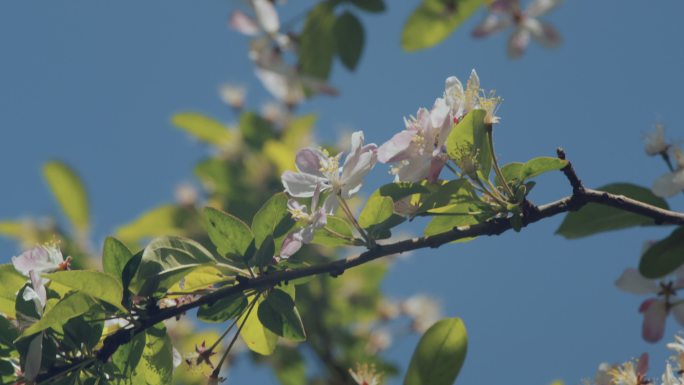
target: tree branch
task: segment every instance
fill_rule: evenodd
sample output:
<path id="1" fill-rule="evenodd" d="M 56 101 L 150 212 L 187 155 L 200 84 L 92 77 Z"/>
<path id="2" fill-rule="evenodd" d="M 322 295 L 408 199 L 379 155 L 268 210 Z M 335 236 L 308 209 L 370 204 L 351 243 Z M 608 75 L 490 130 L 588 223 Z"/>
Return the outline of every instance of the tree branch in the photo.
<path id="1" fill-rule="evenodd" d="M 329 274 L 334 277 L 341 275 L 346 270 L 369 262 L 379 258 L 424 248 L 437 248 L 447 243 L 466 238 L 498 235 L 512 228 L 510 218 L 493 218 L 485 222 L 473 225 L 457 227 L 442 233 L 425 237 L 418 237 L 384 245 L 377 244 L 361 254 L 318 265 L 297 269 L 279 271 L 253 278 L 241 277 L 237 285 L 221 288 L 190 303 L 175 307 L 162 309 L 157 313 L 139 320 L 139 324 L 134 329 L 121 329 L 105 339 L 102 347 L 97 353 L 96 358 L 102 362 L 107 362 L 115 351 L 122 345 L 127 343 L 136 335 L 158 323 L 182 314 L 187 311 L 248 290 L 261 290 L 276 286 L 281 283 L 319 274 Z M 573 194 L 560 200 L 526 210 L 523 227 L 540 220 L 570 211 L 576 211 L 588 203 L 600 204 L 652 218 L 656 224 L 684 225 L 684 214 L 656 207 L 621 195 L 585 188 L 573 169 L 570 162 L 562 170 L 573 189 Z M 72 365 L 55 368 L 37 378 L 38 382 L 67 372 Z M 562 149 L 558 149 L 558 157 L 565 160 L 565 154 Z"/>

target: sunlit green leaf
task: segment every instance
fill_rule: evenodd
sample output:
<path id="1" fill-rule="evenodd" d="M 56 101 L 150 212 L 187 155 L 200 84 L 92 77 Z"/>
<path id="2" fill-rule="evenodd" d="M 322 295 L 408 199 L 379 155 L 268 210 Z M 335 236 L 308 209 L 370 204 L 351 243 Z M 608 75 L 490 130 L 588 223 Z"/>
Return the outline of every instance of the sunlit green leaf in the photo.
<path id="1" fill-rule="evenodd" d="M 345 67 L 353 71 L 356 67 L 363 51 L 365 39 L 364 27 L 355 15 L 348 11 L 337 17 L 333 28 L 336 39 L 337 54 Z"/>
<path id="2" fill-rule="evenodd" d="M 133 256 L 129 249 L 121 242 L 115 238 L 111 237 L 106 237 L 104 244 L 102 258 L 103 268 L 104 272 L 110 274 L 120 282 L 122 282 L 122 276 L 125 266 Z"/>
<path id="3" fill-rule="evenodd" d="M 446 146 L 448 156 L 453 160 L 460 159 L 463 155 L 464 151 L 471 151 L 478 154 L 479 171 L 487 178 L 491 169 L 492 161 L 490 148 L 487 139 L 486 125 L 484 124 L 485 110 L 474 110 L 467 113 L 465 117 L 454 126 L 447 139 Z"/>
<path id="4" fill-rule="evenodd" d="M 31 335 L 52 327 L 60 329 L 63 324 L 70 319 L 76 317 L 89 311 L 91 307 L 96 305 L 96 302 L 89 296 L 79 291 L 64 298 L 51 308 L 46 310 L 42 317 L 23 331 L 21 335 L 23 337 Z"/>
<path id="5" fill-rule="evenodd" d="M 45 164 L 43 168 L 43 174 L 51 190 L 63 211 L 75 229 L 81 232 L 87 232 L 89 225 L 89 211 L 87 194 L 84 186 L 80 178 L 70 167 L 63 163 L 58 161 L 52 161 Z"/>
<path id="6" fill-rule="evenodd" d="M 569 239 L 579 238 L 603 232 L 622 229 L 637 226 L 655 225 L 654 219 L 629 212 L 620 209 L 594 203 L 589 203 L 577 211 L 568 213 L 564 220 L 556 231 L 557 234 Z M 627 183 L 616 183 L 601 187 L 599 190 L 622 195 L 638 200 L 645 203 L 666 209 L 670 208 L 665 200 L 656 196 L 647 188 Z"/>
<path id="7" fill-rule="evenodd" d="M 414 51 L 432 47 L 447 38 L 459 25 L 470 17 L 478 8 L 486 3 L 486 0 L 457 0 L 453 1 L 435 0 L 423 0 L 419 6 L 412 13 L 405 24 L 402 32 L 401 41 L 402 48 L 407 51 Z"/>
<path id="8" fill-rule="evenodd" d="M 15 301 L 17 293 L 24 285 L 27 281 L 27 278 L 22 275 L 15 270 L 12 264 L 2 264 L 0 267 L 0 281 L 2 284 L 2 290 L 0 290 L 0 312 L 14 318 L 15 316 Z"/>
<path id="9" fill-rule="evenodd" d="M 684 227 L 679 227 L 666 238 L 655 243 L 648 248 L 641 258 L 639 266 L 639 270 L 643 276 L 654 279 L 663 277 L 671 273 L 684 263 Z"/>
<path id="10" fill-rule="evenodd" d="M 439 321 L 429 328 L 421 338 L 411 359 L 404 381 L 404 385 L 452 385 L 458 375 L 466 357 L 468 340 L 465 326 L 460 318 L 448 318 Z"/>
<path id="11" fill-rule="evenodd" d="M 375 196 L 377 197 L 372 197 L 367 201 L 366 205 L 359 216 L 358 221 L 362 228 L 366 228 L 383 222 L 391 217 L 393 213 L 393 201 L 390 197 Z"/>
<path id="12" fill-rule="evenodd" d="M 245 257 L 248 249 L 254 238 L 251 229 L 243 222 L 230 214 L 224 212 L 213 208 L 207 207 L 204 211 L 205 222 L 207 226 L 208 234 L 212 242 L 217 248 L 219 254 L 227 258 L 240 261 Z"/>
<path id="13" fill-rule="evenodd" d="M 142 358 L 136 370 L 143 370 L 146 384 L 168 384 L 172 383 L 173 371 L 173 346 L 164 326 L 160 323 L 146 331 L 146 340 Z"/>
<path id="14" fill-rule="evenodd" d="M 510 163 L 502 167 L 502 173 L 507 181 L 511 181 L 516 180 L 520 182 L 533 178 L 547 172 L 559 170 L 567 165 L 567 161 L 552 157 L 536 157 L 524 163 L 515 162 Z M 497 176 L 497 184 L 501 184 L 500 183 Z"/>
<path id="15" fill-rule="evenodd" d="M 345 245 L 359 245 L 358 241 L 354 238 L 351 226 L 346 220 L 335 216 L 328 216 L 326 226 L 315 231 L 312 243 L 333 247 Z"/>
<path id="16" fill-rule="evenodd" d="M 198 319 L 208 322 L 214 322 L 221 323 L 236 317 L 248 306 L 247 299 L 242 292 L 228 297 L 222 298 L 211 304 L 203 305 L 198 309 L 197 314 Z"/>
<path id="17" fill-rule="evenodd" d="M 128 380 L 132 384 L 136 384 L 138 383 L 132 380 L 135 378 L 134 372 L 140 363 L 146 343 L 146 333 L 143 332 L 133 337 L 130 342 L 122 345 L 118 348 L 112 356 L 112 361 L 122 374 L 123 379 L 119 382 L 115 381 L 114 384 L 129 384 Z"/>
<path id="18" fill-rule="evenodd" d="M 248 315 L 246 311 L 239 319 L 238 323 L 241 324 L 246 317 L 246 320 L 244 326 L 240 332 L 240 335 L 249 349 L 257 353 L 264 355 L 268 355 L 272 354 L 276 347 L 278 336 L 265 327 L 264 326 L 259 319 L 257 310 L 259 306 L 264 300 L 260 295 L 254 308 Z M 255 300 L 255 296 L 250 296 L 247 300 L 251 303 Z"/>
<path id="19" fill-rule="evenodd" d="M 255 246 L 259 248 L 261 244 L 268 236 L 272 236 L 276 241 L 275 247 L 278 248 L 289 231 L 293 227 L 295 223 L 290 214 L 287 208 L 288 196 L 282 192 L 274 195 L 261 207 L 254 216 L 252 223 L 251 229 L 254 235 Z"/>
<path id="20" fill-rule="evenodd" d="M 306 339 L 306 335 L 300 315 L 295 306 L 294 299 L 287 293 L 279 289 L 273 289 L 268 295 L 265 300 L 259 304 L 258 315 L 261 322 L 264 326 L 276 334 L 285 338 L 296 341 L 302 341 Z"/>
<path id="21" fill-rule="evenodd" d="M 116 278 L 110 274 L 94 270 L 72 270 L 68 271 L 60 271 L 48 274 L 43 274 L 44 277 L 76 290 L 80 292 L 101 300 L 113 305 L 125 311 L 122 305 L 123 288 L 121 282 Z"/>
<path id="22" fill-rule="evenodd" d="M 214 119 L 198 113 L 177 113 L 172 118 L 172 123 L 179 128 L 189 133 L 199 140 L 219 147 L 236 140 L 229 128 Z"/>

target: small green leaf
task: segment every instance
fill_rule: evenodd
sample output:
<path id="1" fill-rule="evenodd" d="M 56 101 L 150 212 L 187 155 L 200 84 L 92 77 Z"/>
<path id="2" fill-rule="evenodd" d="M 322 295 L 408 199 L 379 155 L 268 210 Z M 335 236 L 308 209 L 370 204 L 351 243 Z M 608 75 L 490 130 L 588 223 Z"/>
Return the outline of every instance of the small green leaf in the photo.
<path id="1" fill-rule="evenodd" d="M 393 213 L 393 200 L 388 197 L 377 196 L 369 198 L 366 204 L 358 219 L 360 225 L 364 228 L 379 224 L 390 218 Z"/>
<path id="2" fill-rule="evenodd" d="M 341 61 L 347 69 L 353 71 L 356 67 L 363 51 L 365 37 L 364 32 L 364 27 L 355 15 L 347 10 L 336 19 L 334 27 L 334 34 L 336 38 L 337 53 Z"/>
<path id="3" fill-rule="evenodd" d="M 568 239 L 580 238 L 602 232 L 617 230 L 637 226 L 655 225 L 653 219 L 608 206 L 593 203 L 589 203 L 577 211 L 569 213 L 556 231 L 556 233 Z M 616 183 L 601 187 L 599 190 L 626 196 L 657 207 L 668 209 L 669 207 L 665 200 L 654 195 L 649 189 L 629 183 Z"/>
<path id="4" fill-rule="evenodd" d="M 258 315 L 259 319 L 264 326 L 274 333 L 285 338 L 296 341 L 302 341 L 306 339 L 304 327 L 300 316 L 295 306 L 293 298 L 285 292 L 279 289 L 274 289 L 268 295 L 265 300 L 259 304 Z"/>
<path id="5" fill-rule="evenodd" d="M 18 291 L 24 286 L 27 281 L 27 277 L 25 277 L 16 271 L 12 264 L 2 264 L 0 267 L 0 281 L 2 284 L 2 290 L 0 290 L 0 313 L 4 313 L 10 317 L 15 318 L 15 302 Z"/>
<path id="6" fill-rule="evenodd" d="M 274 352 L 277 342 L 278 336 L 265 327 L 264 326 L 259 319 L 257 310 L 260 305 L 264 300 L 260 295 L 255 306 L 257 309 L 252 309 L 251 313 L 244 312 L 238 321 L 239 325 L 246 319 L 244 326 L 240 331 L 240 335 L 249 349 L 261 355 L 269 355 Z M 247 300 L 251 303 L 255 300 L 255 296 L 250 296 Z"/>
<path id="7" fill-rule="evenodd" d="M 43 168 L 43 174 L 51 190 L 66 216 L 76 230 L 83 233 L 87 232 L 89 225 L 89 211 L 87 194 L 84 186 L 80 178 L 70 167 L 63 163 L 58 161 L 52 161 L 45 164 Z"/>
<path id="8" fill-rule="evenodd" d="M 246 298 L 243 293 L 239 293 L 225 298 L 222 298 L 211 304 L 203 305 L 198 309 L 197 314 L 198 319 L 208 322 L 213 322 L 218 323 L 227 321 L 236 317 L 245 309 L 248 303 Z"/>
<path id="9" fill-rule="evenodd" d="M 21 337 L 25 337 L 49 328 L 56 328 L 61 329 L 61 327 L 66 321 L 85 313 L 97 304 L 90 296 L 80 292 L 76 292 L 62 299 L 51 308 L 46 310 L 41 319 L 31 325 L 22 332 Z"/>
<path id="10" fill-rule="evenodd" d="M 486 126 L 484 125 L 485 110 L 474 110 L 467 113 L 465 117 L 458 123 L 453 128 L 446 141 L 446 147 L 448 156 L 453 160 L 459 159 L 462 155 L 464 149 L 470 149 L 473 153 L 477 152 L 480 171 L 487 178 L 491 170 L 492 160 L 491 153 L 487 138 Z"/>
<path id="11" fill-rule="evenodd" d="M 424 229 L 424 236 L 430 236 L 449 231 L 457 227 L 473 225 L 478 223 L 479 221 L 476 215 L 471 213 L 479 212 L 479 207 L 470 203 L 460 203 L 447 206 L 438 211 L 440 215 L 433 218 Z M 454 242 L 463 242 L 473 239 L 471 238 L 463 238 Z"/>
<path id="12" fill-rule="evenodd" d="M 481 6 L 485 4 L 485 0 L 457 0 L 453 1 L 433 0 L 423 0 L 410 16 L 405 24 L 402 32 L 401 41 L 402 48 L 407 51 L 415 51 L 432 47 L 447 38 L 462 22 L 466 20 Z"/>
<path id="13" fill-rule="evenodd" d="M 122 283 L 122 276 L 125 266 L 133 256 L 129 249 L 120 241 L 112 237 L 106 237 L 104 244 L 102 257 L 103 263 L 103 268 L 104 272 L 110 274 Z"/>
<path id="14" fill-rule="evenodd" d="M 530 160 L 525 163 L 513 162 L 502 167 L 502 173 L 508 182 L 515 180 L 522 182 L 540 175 L 546 172 L 560 170 L 568 164 L 567 160 L 551 157 L 538 157 Z M 497 184 L 501 184 L 497 175 Z"/>
<path id="15" fill-rule="evenodd" d="M 395 202 L 410 195 L 419 194 L 426 194 L 432 192 L 428 188 L 418 183 L 408 182 L 393 182 L 382 186 L 370 196 L 377 196 L 375 195 L 390 197 Z"/>
<path id="16" fill-rule="evenodd" d="M 334 30 L 336 19 L 333 9 L 333 5 L 329 2 L 321 2 L 313 8 L 308 14 L 300 37 L 299 54 L 299 67 L 303 74 L 308 75 L 321 80 L 327 80 L 331 69 L 336 49 Z"/>
<path id="17" fill-rule="evenodd" d="M 334 247 L 346 245 L 359 245 L 364 243 L 360 243 L 354 238 L 351 226 L 346 220 L 335 216 L 328 216 L 326 226 L 315 231 L 312 243 L 318 244 L 331 247 Z"/>
<path id="18" fill-rule="evenodd" d="M 648 248 L 641 258 L 639 266 L 639 270 L 644 277 L 654 279 L 663 277 L 671 273 L 684 263 L 684 227 L 680 227 L 675 230 L 666 238 L 655 243 Z"/>
<path id="19" fill-rule="evenodd" d="M 278 248 L 289 231 L 293 227 L 295 223 L 290 214 L 287 208 L 288 196 L 282 192 L 274 195 L 264 204 L 254 216 L 251 229 L 254 235 L 255 247 L 259 248 L 264 240 L 269 236 L 277 240 L 276 244 L 276 248 Z"/>
<path id="20" fill-rule="evenodd" d="M 209 237 L 218 250 L 219 254 L 229 259 L 242 261 L 246 254 L 248 249 L 254 238 L 252 232 L 248 226 L 238 218 L 219 210 L 210 207 L 204 208 L 204 215 Z"/>
<path id="21" fill-rule="evenodd" d="M 217 121 L 202 114 L 196 113 L 177 113 L 172 118 L 172 124 L 189 133 L 199 140 L 217 146 L 223 146 L 235 140 L 235 139 L 228 127 Z"/>
<path id="22" fill-rule="evenodd" d="M 123 290 L 121 282 L 116 278 L 110 274 L 94 270 L 71 270 L 69 271 L 60 271 L 48 274 L 43 274 L 44 277 L 56 282 L 103 301 L 115 306 L 124 311 L 126 310 L 122 305 L 122 300 Z"/>
<path id="23" fill-rule="evenodd" d="M 253 148 L 260 149 L 266 141 L 274 137 L 275 137 L 275 131 L 272 124 L 267 120 L 252 112 L 245 112 L 241 114 L 239 124 L 241 134 L 244 141 Z"/>
<path id="24" fill-rule="evenodd" d="M 439 321 L 429 328 L 421 338 L 414 352 L 403 384 L 408 385 L 452 385 L 458 375 L 466 357 L 468 340 L 465 326 L 460 318 L 448 318 Z"/>
<path id="25" fill-rule="evenodd" d="M 351 0 L 351 3 L 357 7 L 366 11 L 375 13 L 382 12 L 386 9 L 386 7 L 383 0 Z"/>

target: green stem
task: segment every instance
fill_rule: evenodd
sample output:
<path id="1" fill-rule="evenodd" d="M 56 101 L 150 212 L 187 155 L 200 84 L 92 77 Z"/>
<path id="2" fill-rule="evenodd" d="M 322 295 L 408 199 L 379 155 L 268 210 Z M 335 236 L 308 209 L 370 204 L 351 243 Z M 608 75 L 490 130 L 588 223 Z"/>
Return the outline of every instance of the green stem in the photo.
<path id="1" fill-rule="evenodd" d="M 373 248 L 373 243 L 370 238 L 365 231 L 360 225 L 354 216 L 346 202 L 340 195 L 337 195 L 337 198 L 345 214 L 352 223 L 359 233 L 364 240 L 368 248 Z"/>
<path id="2" fill-rule="evenodd" d="M 503 175 L 502 171 L 499 167 L 494 148 L 492 131 L 492 127 L 491 123 L 486 125 L 487 137 L 488 143 L 494 169 L 496 174 L 501 181 L 502 184 L 511 198 L 513 198 L 514 194 Z"/>

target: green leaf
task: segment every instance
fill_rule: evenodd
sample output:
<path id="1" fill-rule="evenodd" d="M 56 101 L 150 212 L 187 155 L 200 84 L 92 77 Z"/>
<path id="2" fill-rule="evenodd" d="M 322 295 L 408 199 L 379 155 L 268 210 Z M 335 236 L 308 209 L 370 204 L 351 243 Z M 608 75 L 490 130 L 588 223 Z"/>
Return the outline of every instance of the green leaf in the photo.
<path id="1" fill-rule="evenodd" d="M 287 293 L 279 289 L 274 289 L 268 295 L 265 300 L 259 304 L 258 313 L 259 319 L 264 326 L 274 333 L 285 338 L 295 341 L 303 341 L 307 338 L 300 315 L 295 306 L 294 299 Z"/>
<path id="2" fill-rule="evenodd" d="M 146 340 L 142 358 L 136 370 L 144 372 L 145 384 L 156 384 L 160 385 L 172 383 L 173 371 L 173 347 L 170 339 L 163 324 L 160 323 L 146 331 Z"/>
<path id="3" fill-rule="evenodd" d="M 243 313 L 237 323 L 240 324 L 246 319 L 244 326 L 240 332 L 240 335 L 249 349 L 261 355 L 269 355 L 274 352 L 277 342 L 278 336 L 265 327 L 264 326 L 259 319 L 257 309 L 253 309 L 248 315 L 247 312 Z M 254 306 L 258 308 L 264 300 L 262 296 L 258 297 L 257 302 Z M 247 300 L 251 303 L 255 300 L 255 296 L 250 296 Z"/>
<path id="4" fill-rule="evenodd" d="M 64 337 L 60 345 L 69 350 L 81 351 L 85 345 L 88 349 L 93 349 L 99 342 L 103 332 L 104 324 L 103 320 L 105 313 L 97 308 L 97 311 L 91 311 L 81 316 L 75 317 L 68 321 L 63 325 Z"/>
<path id="5" fill-rule="evenodd" d="M 120 241 L 112 237 L 106 237 L 104 244 L 102 257 L 103 263 L 103 268 L 104 272 L 110 274 L 122 283 L 122 276 L 126 265 L 133 256 L 130 250 Z"/>
<path id="6" fill-rule="evenodd" d="M 391 217 L 393 213 L 393 200 L 388 197 L 377 196 L 369 198 L 363 210 L 359 216 L 358 221 L 362 228 L 367 228 L 373 225 L 379 224 L 385 221 Z"/>
<path id="7" fill-rule="evenodd" d="M 208 234 L 212 242 L 217 248 L 220 255 L 232 260 L 243 261 L 248 249 L 254 238 L 252 232 L 248 226 L 238 218 L 217 209 L 206 207 L 204 211 L 205 222 L 207 226 Z"/>
<path id="8" fill-rule="evenodd" d="M 386 9 L 385 5 L 383 0 L 351 0 L 351 3 L 357 7 L 366 11 L 375 13 L 382 12 Z"/>
<path id="9" fill-rule="evenodd" d="M 45 164 L 43 168 L 43 174 L 51 190 L 66 216 L 76 230 L 83 233 L 87 232 L 89 225 L 89 214 L 88 199 L 86 191 L 79 177 L 70 167 L 63 163 L 58 161 L 52 161 Z"/>
<path id="10" fill-rule="evenodd" d="M 431 193 L 430 189 L 418 183 L 408 182 L 393 182 L 382 186 L 371 195 L 371 197 L 376 195 L 390 197 L 395 202 L 410 195 Z"/>
<path id="11" fill-rule="evenodd" d="M 289 231 L 295 224 L 287 208 L 288 196 L 282 192 L 274 195 L 264 204 L 254 216 L 251 229 L 254 236 L 255 245 L 258 249 L 264 240 L 270 236 L 277 241 L 275 246 L 278 248 Z"/>
<path id="12" fill-rule="evenodd" d="M 139 295 L 144 296 L 150 295 L 156 291 L 164 291 L 177 282 L 193 269 L 206 264 L 214 265 L 216 261 L 210 252 L 200 244 L 192 240 L 179 237 L 160 237 L 154 239 L 144 250 L 135 276 L 130 285 L 131 289 Z"/>
<path id="13" fill-rule="evenodd" d="M 241 134 L 244 141 L 249 145 L 257 149 L 260 149 L 266 141 L 274 137 L 275 137 L 275 131 L 272 124 L 267 120 L 252 112 L 245 112 L 241 114 L 239 125 Z"/>
<path id="14" fill-rule="evenodd" d="M 666 238 L 655 243 L 648 248 L 641 258 L 639 266 L 639 271 L 644 277 L 654 279 L 663 277 L 673 272 L 684 263 L 684 227 L 680 227 L 675 230 Z"/>
<path id="15" fill-rule="evenodd" d="M 346 11 L 336 19 L 334 26 L 334 33 L 336 40 L 337 53 L 341 61 L 347 69 L 353 71 L 356 67 L 363 51 L 365 37 L 364 32 L 364 27 L 355 15 L 348 11 Z"/>
<path id="16" fill-rule="evenodd" d="M 56 328 L 60 330 L 62 325 L 72 318 L 76 317 L 89 311 L 97 303 L 89 296 L 81 292 L 77 292 L 67 296 L 52 307 L 46 310 L 41 319 L 31 325 L 22 332 L 21 337 L 25 337 L 49 328 Z"/>
<path id="17" fill-rule="evenodd" d="M 486 179 L 489 175 L 492 164 L 492 160 L 490 148 L 487 139 L 486 125 L 484 124 L 485 110 L 474 110 L 467 113 L 465 117 L 460 122 L 454 126 L 447 139 L 446 146 L 448 156 L 453 160 L 457 160 L 462 156 L 464 149 L 470 149 L 473 153 L 478 152 L 478 160 L 480 167 L 480 171 Z"/>
<path id="18" fill-rule="evenodd" d="M 262 243 L 261 247 L 256 251 L 254 258 L 254 264 L 262 269 L 269 265 L 273 262 L 273 258 L 275 254 L 275 244 L 272 236 L 269 235 Z"/>
<path id="19" fill-rule="evenodd" d="M 335 216 L 328 216 L 326 226 L 315 231 L 312 243 L 318 244 L 330 247 L 334 247 L 346 245 L 362 245 L 363 242 L 359 243 L 359 241 L 354 238 L 351 226 L 346 220 Z"/>
<path id="20" fill-rule="evenodd" d="M 15 318 L 15 302 L 18 291 L 24 286 L 28 279 L 16 271 L 12 264 L 2 264 L 0 267 L 0 281 L 2 284 L 2 290 L 0 290 L 0 313 L 3 313 L 10 317 Z"/>
<path id="21" fill-rule="evenodd" d="M 448 318 L 439 321 L 429 328 L 421 338 L 414 352 L 403 384 L 408 385 L 452 385 L 456 379 L 465 360 L 468 342 L 466 329 L 461 319 L 457 318 Z"/>
<path id="22" fill-rule="evenodd" d="M 567 161 L 552 157 L 538 157 L 530 160 L 525 163 L 513 162 L 502 167 L 502 173 L 508 182 L 515 180 L 522 182 L 540 175 L 547 172 L 559 170 L 566 166 L 568 162 Z M 497 176 L 497 184 L 501 184 L 500 183 Z"/>
<path id="23" fill-rule="evenodd" d="M 235 140 L 234 136 L 226 126 L 219 122 L 202 114 L 196 113 L 177 113 L 172 118 L 172 124 L 192 135 L 199 140 L 217 146 L 223 146 Z"/>
<path id="24" fill-rule="evenodd" d="M 188 211 L 179 206 L 171 205 L 162 205 L 151 210 L 141 215 L 132 222 L 117 229 L 116 233 L 116 237 L 126 243 L 135 243 L 147 238 L 169 235 L 184 235 L 186 226 L 190 218 Z"/>
<path id="25" fill-rule="evenodd" d="M 119 370 L 124 378 L 132 379 L 134 371 L 138 366 L 142 358 L 146 343 L 146 333 L 144 332 L 133 337 L 131 341 L 119 347 L 112 356 L 112 361 Z M 122 381 L 123 385 L 128 382 Z"/>
<path id="26" fill-rule="evenodd" d="M 473 225 L 478 223 L 479 221 L 476 215 L 471 213 L 479 211 L 479 207 L 470 203 L 460 203 L 446 206 L 438 211 L 439 215 L 433 218 L 424 229 L 424 236 L 430 236 L 449 231 L 456 227 Z M 454 242 L 465 242 L 474 238 L 463 238 Z"/>
<path id="27" fill-rule="evenodd" d="M 123 288 L 121 282 L 116 278 L 110 274 L 94 270 L 70 270 L 68 271 L 59 271 L 48 274 L 43 274 L 44 277 L 85 294 L 113 305 L 124 311 L 126 310 L 122 305 Z"/>
<path id="28" fill-rule="evenodd" d="M 198 319 L 207 322 L 211 322 L 218 323 L 227 321 L 236 317 L 246 308 L 248 303 L 246 298 L 243 293 L 239 293 L 225 298 L 222 298 L 211 304 L 203 305 L 198 309 L 197 314 Z"/>
<path id="29" fill-rule="evenodd" d="M 329 2 L 321 2 L 313 8 L 308 14 L 300 37 L 301 37 L 299 48 L 299 67 L 302 73 L 321 80 L 327 80 L 331 69 L 336 49 L 334 29 L 336 19 L 333 9 L 333 5 Z"/>
<path id="30" fill-rule="evenodd" d="M 617 230 L 637 226 L 655 225 L 654 219 L 611 207 L 594 203 L 589 203 L 577 211 L 569 213 L 556 231 L 556 233 L 568 239 L 580 238 L 602 232 Z M 660 208 L 669 209 L 667 202 L 663 199 L 656 196 L 647 188 L 627 183 L 616 183 L 601 187 L 599 190 L 615 194 L 623 195 Z"/>
<path id="31" fill-rule="evenodd" d="M 481 6 L 485 4 L 485 0 L 456 0 L 452 1 L 436 0 L 423 0 L 422 2 L 409 17 L 403 28 L 401 39 L 402 48 L 407 51 L 415 51 L 432 47 L 447 38 L 462 22 L 466 20 Z M 450 2 L 455 5 L 449 6 Z"/>
<path id="32" fill-rule="evenodd" d="M 27 231 L 28 224 L 22 221 L 0 221 L 0 234 L 5 236 L 17 239 L 22 239 Z"/>

